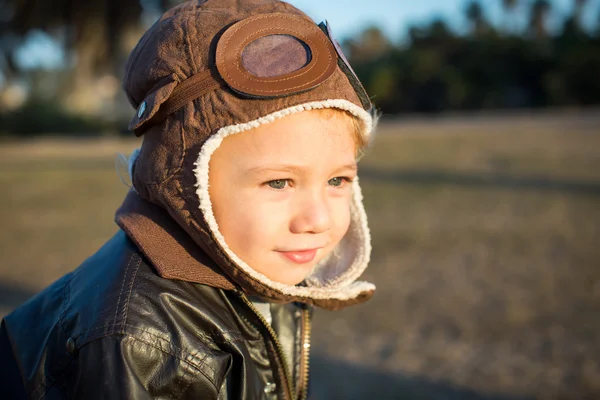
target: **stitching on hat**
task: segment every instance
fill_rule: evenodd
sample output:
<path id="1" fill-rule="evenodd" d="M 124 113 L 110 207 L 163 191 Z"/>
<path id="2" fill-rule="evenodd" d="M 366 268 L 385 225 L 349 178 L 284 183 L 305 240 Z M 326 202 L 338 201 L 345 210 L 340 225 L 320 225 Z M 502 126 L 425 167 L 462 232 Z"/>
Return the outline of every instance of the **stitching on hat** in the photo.
<path id="1" fill-rule="evenodd" d="M 267 83 L 281 82 L 296 79 L 301 76 L 306 74 L 312 70 L 316 65 L 319 59 L 319 53 L 314 51 L 312 46 L 311 48 L 312 54 L 316 55 L 315 56 L 314 61 L 304 72 L 298 74 L 291 77 L 279 79 L 269 79 Z M 287 88 L 287 90 L 291 90 L 305 87 L 320 79 L 327 71 L 331 62 L 332 57 L 329 57 L 328 60 L 327 68 L 324 68 L 323 72 L 319 75 L 313 79 L 302 84 L 292 87 Z M 246 89 L 250 89 L 257 92 L 267 93 L 280 92 L 280 90 L 263 90 L 256 88 L 250 88 L 240 83 L 234 79 L 227 75 L 229 79 L 234 82 L 241 88 Z M 250 77 L 247 78 L 247 79 L 254 82 L 261 83 L 265 83 L 264 81 Z M 241 74 L 245 74 L 244 73 L 236 63 L 236 68 Z M 296 33 L 298 32 L 292 31 L 288 31 L 292 33 Z"/>
<path id="2" fill-rule="evenodd" d="M 178 128 L 178 132 L 180 136 L 181 140 L 181 152 L 178 154 L 179 158 L 179 162 L 177 166 L 172 171 L 172 172 L 165 176 L 164 179 L 157 181 L 144 181 L 143 183 L 148 186 L 158 187 L 164 184 L 171 179 L 178 173 L 182 170 L 184 162 L 185 152 L 185 138 L 184 129 L 183 118 L 172 119 L 177 122 Z M 175 115 L 179 112 L 184 113 L 185 111 L 185 107 L 183 107 L 171 115 Z M 164 130 L 166 125 L 164 123 L 161 125 L 161 130 Z M 143 143 L 141 150 L 144 150 Z M 172 125 L 169 129 L 172 129 Z M 147 149 L 144 151 L 149 151 Z"/>
<path id="3" fill-rule="evenodd" d="M 189 13 L 187 21 L 188 29 L 185 29 L 183 29 L 184 35 L 184 40 L 186 44 L 185 48 L 186 52 L 190 58 L 192 68 L 195 69 L 194 73 L 198 72 L 197 68 L 193 68 L 196 66 L 193 50 L 193 46 L 191 45 L 190 36 L 191 36 L 188 32 L 189 28 L 194 30 L 193 35 L 197 37 L 197 33 L 195 24 L 191 23 L 193 14 Z"/>
<path id="4" fill-rule="evenodd" d="M 315 67 L 316 63 L 319 58 L 319 53 L 313 52 L 314 46 L 310 46 L 311 51 L 314 54 L 316 54 L 315 61 L 310 66 L 307 70 L 292 77 L 285 78 L 274 80 L 269 80 L 269 82 L 280 82 L 293 79 L 306 74 Z M 257 31 L 258 33 L 272 30 L 272 28 L 266 28 L 261 30 Z M 249 78 L 247 79 L 256 82 L 262 83 L 263 81 L 257 79 Z M 299 35 L 297 31 L 292 30 L 288 30 L 287 33 L 293 33 Z M 241 53 L 240 46 L 234 50 L 237 53 Z M 237 70 L 242 73 L 244 72 L 237 65 Z M 296 36 L 295 37 L 299 39 L 303 42 L 307 42 Z M 311 45 L 311 41 L 307 40 L 308 44 Z M 257 40 L 265 36 L 261 36 L 256 39 Z M 319 77 L 323 75 L 322 73 Z M 317 80 L 318 78 L 314 79 Z"/>
<path id="5" fill-rule="evenodd" d="M 230 40 L 238 31 L 249 23 L 262 19 L 272 17 L 272 14 L 268 14 L 250 21 L 241 21 L 238 25 L 234 26 L 231 35 L 223 44 L 223 52 L 227 52 Z M 314 51 L 315 46 L 313 44 L 310 48 L 315 57 L 313 65 L 303 72 L 292 77 L 274 80 L 270 80 L 267 82 L 282 82 L 287 80 L 296 79 L 312 70 L 317 63 L 319 56 L 319 52 Z M 278 90 L 263 90 L 255 88 L 250 88 L 240 83 L 235 79 L 225 70 L 225 74 L 227 78 L 241 88 L 255 91 L 263 93 L 268 93 L 281 92 Z M 292 90 L 305 87 L 320 79 L 328 69 L 332 61 L 332 57 L 329 55 L 327 67 L 319 76 L 312 80 L 301 85 L 289 88 L 287 90 Z M 287 29 L 288 32 L 295 33 L 299 39 L 299 32 L 278 25 L 262 29 L 256 32 L 269 31 L 275 29 Z M 290 16 L 281 15 L 281 18 L 289 19 L 299 23 L 309 28 L 309 29 L 313 27 L 305 21 L 301 21 Z M 248 80 L 260 83 L 264 81 L 249 77 Z M 325 44 L 327 43 L 324 38 L 319 37 L 320 41 Z M 240 49 L 239 47 L 234 49 L 236 53 L 239 53 Z M 304 42 L 311 45 L 311 41 L 309 40 L 305 41 L 301 39 Z M 238 65 L 236 65 L 237 70 L 243 74 Z"/>
<path id="6" fill-rule="evenodd" d="M 282 82 L 287 80 L 294 79 L 298 77 L 306 74 L 314 68 L 319 58 L 319 53 L 314 51 L 314 45 L 310 46 L 311 52 L 317 56 L 314 58 L 315 62 L 305 71 L 292 77 L 273 80 L 270 80 L 270 82 Z M 297 31 L 289 30 L 288 29 L 288 33 L 295 33 L 297 38 L 310 45 L 312 44 L 310 40 L 303 40 L 299 37 L 300 35 Z M 223 46 L 223 51 L 227 51 L 226 50 L 229 40 L 227 40 Z M 259 32 L 269 31 L 274 28 L 266 28 L 258 31 Z M 256 82 L 262 83 L 263 82 L 257 79 L 247 78 L 250 80 Z M 240 52 L 240 47 L 235 49 L 236 52 Z M 329 66 L 332 57 L 328 57 L 330 62 L 326 64 Z M 242 72 L 238 65 L 237 70 Z M 322 74 L 317 78 L 313 80 L 316 80 L 324 74 Z M 231 78 L 232 82 L 236 79 Z M 282 28 L 277 26 L 276 28 Z M 259 37 L 257 40 L 261 38 Z"/>
<path id="7" fill-rule="evenodd" d="M 132 87 L 133 83 L 131 79 L 132 74 L 135 66 L 137 62 L 149 40 L 151 35 L 146 33 L 141 39 L 138 44 L 137 51 L 134 56 L 134 57 L 129 64 L 129 67 L 126 72 L 126 76 L 125 80 L 127 83 L 127 91 L 130 98 L 134 100 L 136 104 L 135 107 L 137 108 L 143 99 L 140 100 L 133 98 Z"/>
<path id="8" fill-rule="evenodd" d="M 187 22 L 188 28 L 183 30 L 186 44 L 186 49 L 191 61 L 191 66 L 194 70 L 193 74 L 198 74 L 198 63 L 194 61 L 196 60 L 194 53 L 194 47 L 191 42 L 190 36 L 197 37 L 198 35 L 198 31 L 197 26 L 194 22 L 196 21 L 196 16 L 190 12 Z M 194 30 L 193 34 L 190 34 L 190 30 Z"/>

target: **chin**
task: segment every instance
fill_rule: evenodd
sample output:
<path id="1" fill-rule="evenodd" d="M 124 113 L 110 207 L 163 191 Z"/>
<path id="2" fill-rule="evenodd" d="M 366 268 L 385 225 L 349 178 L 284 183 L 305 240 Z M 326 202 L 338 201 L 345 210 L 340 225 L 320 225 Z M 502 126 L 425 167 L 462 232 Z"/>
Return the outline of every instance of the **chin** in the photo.
<path id="1" fill-rule="evenodd" d="M 299 284 L 304 281 L 307 276 L 312 272 L 317 262 L 303 265 L 280 265 L 278 271 L 281 272 L 285 272 L 275 275 L 265 275 L 270 279 L 276 282 L 288 285 L 294 286 Z"/>
<path id="2" fill-rule="evenodd" d="M 299 276 L 295 274 L 292 276 L 289 275 L 284 277 L 279 276 L 277 277 L 270 277 L 271 280 L 284 284 L 294 286 L 300 284 L 307 277 L 309 273 L 312 269 L 311 268 L 308 272 Z"/>
<path id="3" fill-rule="evenodd" d="M 272 281 L 287 285 L 294 286 L 299 284 L 304 281 L 306 277 L 310 275 L 313 270 L 323 257 L 319 254 L 316 258 L 306 263 L 296 263 L 287 259 L 276 251 L 275 257 L 270 259 L 270 263 L 263 262 L 262 265 L 269 265 L 269 269 L 257 270 Z"/>

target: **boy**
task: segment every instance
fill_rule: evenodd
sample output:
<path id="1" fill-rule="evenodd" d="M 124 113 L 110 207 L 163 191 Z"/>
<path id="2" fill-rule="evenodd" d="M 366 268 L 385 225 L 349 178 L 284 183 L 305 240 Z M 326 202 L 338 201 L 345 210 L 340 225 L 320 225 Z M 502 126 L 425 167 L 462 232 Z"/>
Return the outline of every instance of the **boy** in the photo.
<path id="1" fill-rule="evenodd" d="M 271 0 L 195 0 L 171 9 L 145 34 L 130 56 L 123 85 L 137 112 L 129 127 L 138 135 L 145 135 L 141 150 L 133 156 L 130 170 L 134 185 L 115 218 L 121 231 L 72 273 L 66 275 L 4 319 L 0 331 L 1 383 L 7 398 L 54 398 L 302 399 L 307 397 L 311 306 L 336 309 L 368 300 L 375 288 L 372 284 L 355 281 L 369 263 L 370 239 L 356 174 L 356 161 L 372 130 L 371 103 L 324 25 L 318 26 L 290 4 Z"/>

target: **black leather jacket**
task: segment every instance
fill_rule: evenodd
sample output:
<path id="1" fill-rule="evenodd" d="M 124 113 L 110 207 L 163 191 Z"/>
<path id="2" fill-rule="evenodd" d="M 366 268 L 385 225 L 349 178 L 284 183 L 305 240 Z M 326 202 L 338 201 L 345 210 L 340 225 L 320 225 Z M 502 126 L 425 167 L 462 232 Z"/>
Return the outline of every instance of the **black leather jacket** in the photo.
<path id="1" fill-rule="evenodd" d="M 272 323 L 268 324 L 249 299 L 240 292 L 217 289 L 209 286 L 160 278 L 124 232 L 119 232 L 96 253 L 74 271 L 66 275 L 3 319 L 0 329 L 0 381 L 3 399 L 150 399 L 288 399 L 305 398 L 308 378 L 308 358 L 310 319 L 311 309 L 299 303 L 271 304 Z M 293 360 L 285 354 L 294 354 Z"/>

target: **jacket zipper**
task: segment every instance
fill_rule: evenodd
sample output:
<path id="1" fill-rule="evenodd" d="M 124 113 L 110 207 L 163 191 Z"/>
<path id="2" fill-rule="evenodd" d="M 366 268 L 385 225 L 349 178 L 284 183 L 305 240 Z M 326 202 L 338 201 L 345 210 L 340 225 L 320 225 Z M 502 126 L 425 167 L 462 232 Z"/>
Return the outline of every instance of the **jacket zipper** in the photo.
<path id="1" fill-rule="evenodd" d="M 300 369 L 298 387 L 298 394 L 297 398 L 300 400 L 306 400 L 308 393 L 310 348 L 311 330 L 310 310 L 307 307 L 302 310 L 302 325 L 301 332 L 302 340 Z"/>
<path id="2" fill-rule="evenodd" d="M 285 385 L 286 390 L 285 391 L 286 397 L 291 400 L 295 399 L 294 398 L 293 393 L 294 393 L 293 384 L 290 374 L 287 367 L 287 359 L 283 350 L 280 342 L 270 324 L 266 321 L 262 315 L 256 308 L 248 298 L 244 294 L 240 292 L 239 295 L 243 302 L 254 312 L 268 332 L 271 338 L 275 345 L 277 354 L 283 364 L 282 366 L 284 371 Z"/>

